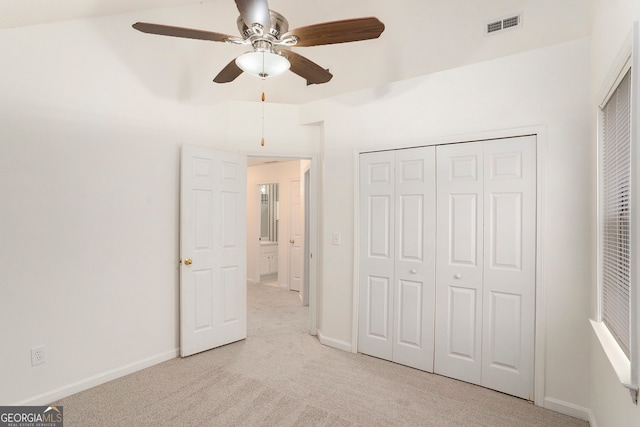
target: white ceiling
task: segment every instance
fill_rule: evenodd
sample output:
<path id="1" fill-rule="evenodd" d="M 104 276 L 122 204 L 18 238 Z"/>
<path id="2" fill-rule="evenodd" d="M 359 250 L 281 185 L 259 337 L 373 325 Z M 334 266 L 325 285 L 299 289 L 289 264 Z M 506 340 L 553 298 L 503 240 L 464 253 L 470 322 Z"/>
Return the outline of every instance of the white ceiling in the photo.
<path id="1" fill-rule="evenodd" d="M 590 8 L 585 0 L 396 0 L 322 0 L 269 0 L 269 6 L 287 17 L 291 28 L 329 21 L 375 15 L 386 25 L 385 30 L 379 39 L 354 43 L 294 49 L 299 53 L 331 71 L 335 77 L 327 84 L 307 86 L 300 77 L 290 73 L 263 82 L 245 74 L 231 83 L 220 85 L 211 82 L 214 76 L 236 56 L 245 51 L 245 47 L 137 33 L 129 26 L 137 20 L 235 34 L 238 12 L 233 0 L 0 0 L 0 31 L 20 31 L 20 37 L 31 34 L 27 27 L 53 23 L 50 31 L 77 31 L 72 19 L 97 18 L 88 22 L 107 34 L 113 42 L 113 49 L 123 57 L 131 57 L 129 66 L 147 70 L 148 86 L 167 87 L 186 81 L 194 88 L 186 100 L 195 103 L 208 103 L 212 100 L 256 102 L 261 90 L 267 91 L 267 102 L 299 104 L 368 88 L 376 88 L 376 96 L 383 96 L 389 83 L 587 36 L 589 30 Z M 487 22 L 521 12 L 525 23 L 521 29 L 494 36 L 485 36 L 484 29 Z M 181 65 L 178 75 L 176 63 Z"/>
<path id="2" fill-rule="evenodd" d="M 198 3 L 202 2 L 191 0 L 0 0 L 0 28 L 12 28 L 78 19 L 119 14 L 141 10 Z"/>
<path id="3" fill-rule="evenodd" d="M 584 0 L 396 0 L 348 0 L 269 0 L 270 7 L 285 15 L 292 28 L 328 21 L 375 15 L 385 23 L 386 28 L 379 40 L 301 49 L 296 51 L 332 71 L 334 78 L 328 84 L 307 86 L 303 80 L 291 73 L 264 82 L 244 74 L 230 84 L 216 85 L 210 81 L 224 66 L 245 48 L 214 43 L 141 34 L 129 27 L 137 20 L 233 34 L 237 34 L 236 23 L 238 12 L 232 0 L 0 0 L 0 40 L 3 30 L 20 32 L 20 36 L 52 31 L 76 31 L 78 26 L 62 24 L 74 20 L 100 18 L 98 27 L 114 37 L 113 48 L 124 57 L 135 58 L 129 65 L 132 69 L 144 68 L 140 74 L 151 89 L 181 85 L 186 71 L 193 88 L 189 96 L 180 102 L 205 103 L 222 100 L 258 102 L 257 95 L 266 88 L 268 102 L 299 104 L 358 90 L 375 87 L 377 96 L 385 96 L 386 85 L 392 82 L 569 40 L 588 35 L 590 12 Z M 522 13 L 524 24 L 522 29 L 497 36 L 487 36 L 483 33 L 486 23 L 514 13 Z M 249 165 L 255 165 L 292 160 L 285 158 L 249 158 Z M 26 31 L 24 27 L 49 25 L 50 29 Z M 175 63 L 182 63 L 181 74 L 176 71 Z"/>

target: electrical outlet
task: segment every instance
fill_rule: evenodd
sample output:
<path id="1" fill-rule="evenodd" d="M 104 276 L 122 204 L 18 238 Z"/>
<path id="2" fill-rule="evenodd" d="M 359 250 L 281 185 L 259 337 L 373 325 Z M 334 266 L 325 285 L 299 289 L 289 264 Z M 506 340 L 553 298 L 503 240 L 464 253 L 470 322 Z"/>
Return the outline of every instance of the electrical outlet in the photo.
<path id="1" fill-rule="evenodd" d="M 35 366 L 46 363 L 46 361 L 45 346 L 41 346 L 37 347 L 31 348 L 31 362 L 32 366 Z"/>

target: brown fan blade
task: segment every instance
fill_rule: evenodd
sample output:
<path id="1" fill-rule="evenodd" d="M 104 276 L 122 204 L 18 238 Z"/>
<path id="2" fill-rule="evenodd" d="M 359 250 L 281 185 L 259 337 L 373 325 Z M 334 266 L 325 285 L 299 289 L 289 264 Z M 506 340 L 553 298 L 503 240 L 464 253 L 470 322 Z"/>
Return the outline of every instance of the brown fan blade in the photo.
<path id="1" fill-rule="evenodd" d="M 219 33 L 193 29 L 180 27 L 149 23 L 142 22 L 138 22 L 132 25 L 133 28 L 145 33 L 169 36 L 205 40 L 212 41 L 223 42 L 227 39 L 236 37 L 230 35 Z"/>
<path id="2" fill-rule="evenodd" d="M 385 28 L 384 24 L 375 17 L 367 17 L 322 23 L 294 29 L 286 33 L 282 37 L 283 39 L 289 36 L 296 36 L 298 39 L 296 46 L 303 47 L 342 43 L 358 41 L 378 38 Z"/>
<path id="3" fill-rule="evenodd" d="M 214 79 L 213 81 L 217 83 L 226 83 L 230 82 L 234 80 L 241 74 L 242 74 L 243 70 L 239 68 L 236 64 L 235 59 L 234 59 L 222 69 L 219 73 Z"/>
<path id="4" fill-rule="evenodd" d="M 271 23 L 268 2 L 267 0 L 235 0 L 235 2 L 242 18 L 248 28 L 252 28 L 252 24 L 259 23 L 264 27 L 265 33 L 268 33 Z"/>
<path id="5" fill-rule="evenodd" d="M 290 70 L 294 73 L 307 80 L 311 84 L 321 84 L 330 81 L 333 76 L 330 72 L 313 62 L 303 56 L 291 51 L 281 51 L 281 53 L 287 57 L 291 65 Z"/>

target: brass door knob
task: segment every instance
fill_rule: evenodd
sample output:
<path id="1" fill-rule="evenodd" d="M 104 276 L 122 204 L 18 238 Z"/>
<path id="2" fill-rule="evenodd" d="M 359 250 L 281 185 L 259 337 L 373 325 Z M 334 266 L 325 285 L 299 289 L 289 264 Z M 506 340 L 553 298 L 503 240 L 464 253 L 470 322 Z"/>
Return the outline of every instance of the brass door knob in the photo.
<path id="1" fill-rule="evenodd" d="M 190 265 L 192 264 L 192 260 L 190 258 L 186 258 L 184 261 L 185 266 L 186 265 Z"/>
<path id="2" fill-rule="evenodd" d="M 295 242 L 292 238 L 290 241 L 291 244 L 295 243 Z"/>

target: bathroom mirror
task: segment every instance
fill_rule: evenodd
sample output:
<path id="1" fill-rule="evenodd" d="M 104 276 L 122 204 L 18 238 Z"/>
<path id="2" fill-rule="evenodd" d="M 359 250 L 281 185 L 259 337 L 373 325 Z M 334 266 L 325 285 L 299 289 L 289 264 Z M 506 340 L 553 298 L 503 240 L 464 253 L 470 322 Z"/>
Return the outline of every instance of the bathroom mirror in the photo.
<path id="1" fill-rule="evenodd" d="M 279 207 L 278 184 L 274 184 L 261 184 L 258 186 L 260 197 L 261 227 L 260 240 L 263 241 L 278 242 Z"/>

